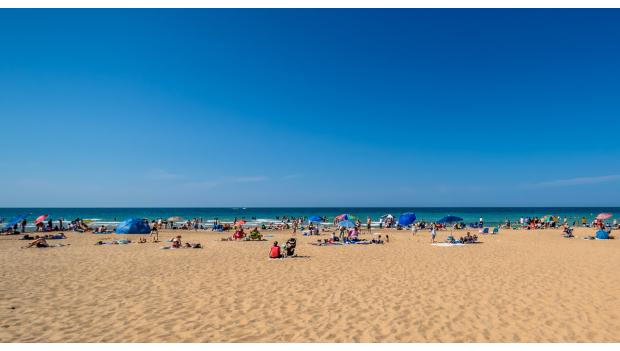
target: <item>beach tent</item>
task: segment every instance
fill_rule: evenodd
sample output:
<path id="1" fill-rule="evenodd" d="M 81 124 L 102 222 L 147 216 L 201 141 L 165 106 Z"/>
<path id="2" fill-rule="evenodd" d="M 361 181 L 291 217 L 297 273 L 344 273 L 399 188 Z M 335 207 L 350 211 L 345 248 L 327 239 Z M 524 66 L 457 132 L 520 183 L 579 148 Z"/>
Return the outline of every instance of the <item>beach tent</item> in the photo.
<path id="1" fill-rule="evenodd" d="M 603 240 L 609 239 L 609 233 L 603 230 L 600 230 L 596 232 L 596 239 Z"/>
<path id="2" fill-rule="evenodd" d="M 17 215 L 7 222 L 2 228 L 2 230 L 8 229 L 16 224 L 18 224 L 22 222 L 23 220 L 27 218 L 27 215 Z"/>
<path id="3" fill-rule="evenodd" d="M 408 212 L 400 215 L 398 222 L 399 225 L 403 226 L 407 226 L 414 223 L 416 219 L 416 215 L 414 213 Z"/>
<path id="4" fill-rule="evenodd" d="M 132 218 L 124 221 L 119 224 L 116 229 L 116 234 L 150 234 L 151 230 L 148 222 L 143 219 L 136 218 Z"/>

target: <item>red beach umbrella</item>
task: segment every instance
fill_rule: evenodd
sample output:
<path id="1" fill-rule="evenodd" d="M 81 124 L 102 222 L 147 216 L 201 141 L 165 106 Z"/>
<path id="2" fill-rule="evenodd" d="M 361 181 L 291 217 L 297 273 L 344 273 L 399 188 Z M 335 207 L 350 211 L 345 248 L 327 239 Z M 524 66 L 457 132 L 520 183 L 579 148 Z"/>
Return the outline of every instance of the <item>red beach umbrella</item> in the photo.
<path id="1" fill-rule="evenodd" d="M 604 220 L 609 218 L 613 216 L 612 215 L 611 213 L 601 213 L 597 215 L 596 219 L 600 220 Z"/>
<path id="2" fill-rule="evenodd" d="M 39 216 L 35 221 L 36 224 L 40 224 L 38 223 L 42 222 L 48 218 L 48 215 L 46 214 Z"/>

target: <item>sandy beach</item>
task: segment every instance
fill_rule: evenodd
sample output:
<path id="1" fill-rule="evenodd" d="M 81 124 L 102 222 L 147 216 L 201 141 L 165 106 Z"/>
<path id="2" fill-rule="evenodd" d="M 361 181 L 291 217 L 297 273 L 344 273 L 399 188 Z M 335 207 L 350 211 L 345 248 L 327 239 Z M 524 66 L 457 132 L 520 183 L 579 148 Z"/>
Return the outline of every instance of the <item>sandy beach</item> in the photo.
<path id="1" fill-rule="evenodd" d="M 95 246 L 95 241 L 125 236 L 69 233 L 65 248 L 19 249 L 26 243 L 15 236 L 0 236 L 0 342 L 620 342 L 620 281 L 617 269 L 620 265 L 620 240 L 586 241 L 581 237 L 593 234 L 593 229 L 576 228 L 575 239 L 562 238 L 559 230 L 503 230 L 496 236 L 480 236 L 481 244 L 458 247 L 431 247 L 429 231 L 422 231 L 414 238 L 410 231 L 381 230 L 390 235 L 390 243 L 383 245 L 357 245 L 322 247 L 308 245 L 318 238 L 298 236 L 297 258 L 270 261 L 267 256 L 272 240 L 285 241 L 291 232 L 262 232 L 275 235 L 264 242 L 223 242 L 218 240 L 232 233 L 180 231 L 161 231 L 161 240 L 180 233 L 185 241 L 202 242 L 204 249 L 161 250 L 162 243 Z M 437 239 L 444 240 L 449 233 L 442 230 Z"/>

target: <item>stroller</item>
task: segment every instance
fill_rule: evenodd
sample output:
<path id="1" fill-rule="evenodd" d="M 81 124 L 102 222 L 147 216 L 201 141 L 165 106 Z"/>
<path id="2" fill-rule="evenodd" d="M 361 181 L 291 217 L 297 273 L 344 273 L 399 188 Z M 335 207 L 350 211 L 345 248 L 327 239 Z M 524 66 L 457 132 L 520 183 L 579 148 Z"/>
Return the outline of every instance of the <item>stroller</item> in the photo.
<path id="1" fill-rule="evenodd" d="M 294 256 L 295 254 L 296 243 L 296 239 L 295 238 L 291 238 L 287 240 L 285 247 L 286 256 L 289 257 Z"/>

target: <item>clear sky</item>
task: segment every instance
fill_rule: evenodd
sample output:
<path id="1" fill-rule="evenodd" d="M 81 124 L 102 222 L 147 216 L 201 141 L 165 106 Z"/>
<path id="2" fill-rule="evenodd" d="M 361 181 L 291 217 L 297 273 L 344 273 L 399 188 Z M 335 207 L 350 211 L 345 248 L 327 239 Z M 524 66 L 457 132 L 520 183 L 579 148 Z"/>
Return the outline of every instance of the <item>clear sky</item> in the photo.
<path id="1" fill-rule="evenodd" d="M 620 10 L 0 10 L 0 162 L 0 206 L 451 206 L 620 205 Z"/>

